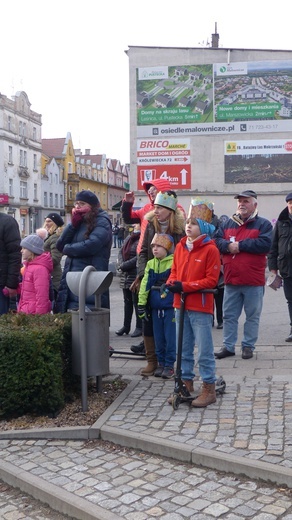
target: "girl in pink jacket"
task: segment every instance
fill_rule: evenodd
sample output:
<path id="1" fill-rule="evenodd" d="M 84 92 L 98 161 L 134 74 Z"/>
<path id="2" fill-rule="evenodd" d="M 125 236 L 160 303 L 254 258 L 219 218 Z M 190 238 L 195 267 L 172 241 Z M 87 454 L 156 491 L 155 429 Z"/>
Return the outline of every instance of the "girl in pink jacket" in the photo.
<path id="1" fill-rule="evenodd" d="M 26 237 L 21 241 L 22 253 L 22 260 L 24 268 L 22 272 L 22 282 L 20 285 L 20 298 L 17 311 L 28 314 L 45 314 L 50 312 L 52 307 L 50 296 L 51 275 L 53 268 L 53 262 L 49 252 L 44 253 L 44 242 L 42 238 L 35 233 Z"/>

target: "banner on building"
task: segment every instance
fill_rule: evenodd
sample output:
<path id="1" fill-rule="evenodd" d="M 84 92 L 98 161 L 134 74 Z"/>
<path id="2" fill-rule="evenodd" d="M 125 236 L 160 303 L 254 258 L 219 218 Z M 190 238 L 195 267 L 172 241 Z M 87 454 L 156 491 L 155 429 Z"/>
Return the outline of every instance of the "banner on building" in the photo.
<path id="1" fill-rule="evenodd" d="M 143 139 L 137 141 L 137 189 L 143 189 L 143 183 L 160 178 L 169 180 L 173 190 L 180 189 L 191 189 L 191 183 L 190 147 L 190 139 Z"/>
<path id="2" fill-rule="evenodd" d="M 225 153 L 225 184 L 232 184 L 245 183 L 249 185 L 253 183 L 292 183 L 292 135 L 290 139 L 263 140 L 253 141 L 227 141 L 224 143 Z"/>
<path id="3" fill-rule="evenodd" d="M 262 62 L 222 63 L 199 65 L 149 67 L 136 69 L 137 137 L 158 136 L 170 137 L 200 135 L 206 134 L 279 132 L 291 130 L 292 108 L 291 96 L 292 86 L 292 60 L 280 61 L 272 60 Z"/>

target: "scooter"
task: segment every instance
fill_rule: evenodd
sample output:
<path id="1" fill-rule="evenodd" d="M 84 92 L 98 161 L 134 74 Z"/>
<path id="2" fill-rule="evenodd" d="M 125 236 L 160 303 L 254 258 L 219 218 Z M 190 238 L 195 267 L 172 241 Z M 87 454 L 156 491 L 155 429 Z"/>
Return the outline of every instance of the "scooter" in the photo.
<path id="1" fill-rule="evenodd" d="M 194 399 L 194 395 L 191 395 L 183 381 L 181 377 L 182 348 L 183 340 L 183 327 L 184 323 L 185 301 L 186 297 L 188 293 L 181 293 L 181 300 L 179 322 L 178 338 L 177 355 L 177 359 L 175 381 L 175 386 L 174 391 L 172 397 L 172 406 L 174 410 L 177 410 L 181 402 L 186 402 L 190 404 Z M 225 391 L 226 387 L 226 383 L 222 376 L 219 376 L 216 381 L 215 385 L 216 395 L 223 395 Z M 209 293 L 216 294 L 216 289 L 205 289 L 199 292 L 205 293 Z"/>

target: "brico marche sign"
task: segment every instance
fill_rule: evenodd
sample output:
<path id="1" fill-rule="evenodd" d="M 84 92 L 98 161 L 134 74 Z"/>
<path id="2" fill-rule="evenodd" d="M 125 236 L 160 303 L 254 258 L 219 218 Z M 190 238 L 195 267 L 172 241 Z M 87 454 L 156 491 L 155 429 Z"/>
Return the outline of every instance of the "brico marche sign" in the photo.
<path id="1" fill-rule="evenodd" d="M 149 182 L 158 178 L 168 179 L 173 189 L 191 189 L 190 141 L 190 139 L 150 139 L 137 140 L 137 171 L 138 175 L 137 184 L 137 189 L 143 189 L 143 182 Z"/>

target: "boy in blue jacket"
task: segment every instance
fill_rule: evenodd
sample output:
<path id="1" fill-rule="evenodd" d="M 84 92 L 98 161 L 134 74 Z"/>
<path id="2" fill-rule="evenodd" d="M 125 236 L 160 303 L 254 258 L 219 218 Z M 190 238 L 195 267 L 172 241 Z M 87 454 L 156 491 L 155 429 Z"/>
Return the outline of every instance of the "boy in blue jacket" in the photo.
<path id="1" fill-rule="evenodd" d="M 147 313 L 149 308 L 152 316 L 155 346 L 155 351 L 158 362 L 158 366 L 154 372 L 154 376 L 169 379 L 174 376 L 174 365 L 176 358 L 176 329 L 173 302 L 173 295 L 170 291 L 163 300 L 161 299 L 159 290 L 154 288 L 161 286 L 169 277 L 173 260 L 173 238 L 167 234 L 160 234 L 156 233 L 152 240 L 151 245 L 154 258 L 147 262 L 144 275 L 140 285 L 138 304 L 138 311 L 139 315 L 142 319 L 147 320 Z"/>

